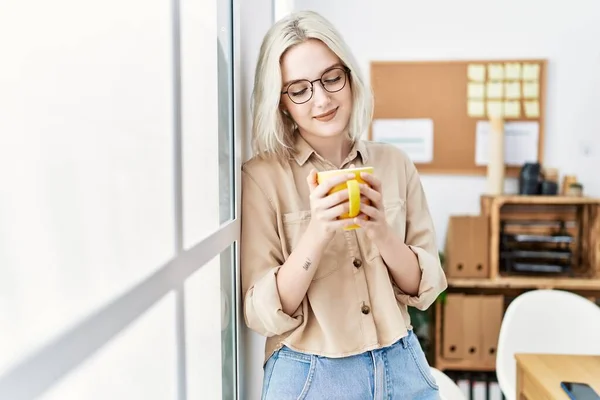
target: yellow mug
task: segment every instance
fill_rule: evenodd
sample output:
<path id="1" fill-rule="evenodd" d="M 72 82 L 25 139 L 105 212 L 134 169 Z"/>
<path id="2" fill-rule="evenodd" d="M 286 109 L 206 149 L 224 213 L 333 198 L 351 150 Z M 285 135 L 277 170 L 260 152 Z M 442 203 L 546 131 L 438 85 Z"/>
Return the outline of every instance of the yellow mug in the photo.
<path id="1" fill-rule="evenodd" d="M 317 181 L 319 184 L 328 179 L 335 176 L 350 174 L 354 174 L 356 177 L 336 186 L 330 190 L 328 194 L 331 194 L 343 190 L 347 188 L 349 192 L 349 212 L 344 214 L 339 217 L 341 219 L 348 219 L 353 218 L 359 215 L 361 202 L 360 199 L 360 189 L 359 184 L 366 183 L 361 177 L 362 172 L 373 174 L 374 168 L 372 167 L 359 167 L 361 168 L 344 169 L 324 171 L 317 173 Z M 355 224 L 344 228 L 346 230 L 350 230 L 360 228 Z"/>

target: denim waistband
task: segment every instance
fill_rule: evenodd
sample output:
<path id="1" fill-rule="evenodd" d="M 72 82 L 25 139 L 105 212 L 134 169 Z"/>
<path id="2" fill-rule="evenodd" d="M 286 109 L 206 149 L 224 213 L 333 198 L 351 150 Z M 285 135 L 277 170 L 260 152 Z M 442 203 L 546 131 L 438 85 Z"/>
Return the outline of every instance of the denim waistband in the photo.
<path id="1" fill-rule="evenodd" d="M 283 356 L 297 360 L 305 362 L 310 363 L 312 357 L 324 357 L 317 355 L 313 355 L 309 353 L 305 353 L 294 350 L 284 345 L 281 349 L 276 352 L 277 356 Z M 366 351 L 363 353 L 374 352 L 372 353 L 384 351 L 387 349 L 390 349 L 396 346 L 401 346 L 405 349 L 407 348 L 408 342 L 414 334 L 412 330 L 408 330 L 407 336 L 401 338 L 392 344 L 388 346 L 377 349 Z M 356 354 L 348 357 L 360 356 L 361 354 Z M 323 358 L 329 358 L 328 356 Z"/>

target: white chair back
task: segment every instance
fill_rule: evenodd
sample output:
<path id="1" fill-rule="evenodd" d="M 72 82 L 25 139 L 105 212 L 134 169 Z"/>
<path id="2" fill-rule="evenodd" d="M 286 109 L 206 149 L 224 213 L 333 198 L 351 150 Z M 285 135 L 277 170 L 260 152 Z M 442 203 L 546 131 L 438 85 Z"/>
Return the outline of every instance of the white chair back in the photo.
<path id="1" fill-rule="evenodd" d="M 516 362 L 514 358 L 515 353 L 585 354 L 600 355 L 600 307 L 585 298 L 570 292 L 555 290 L 535 290 L 522 294 L 511 302 L 504 316 L 500 330 L 496 364 L 496 371 L 499 385 L 507 400 L 516 399 Z"/>
<path id="2" fill-rule="evenodd" d="M 438 369 L 432 367 L 431 370 L 432 374 L 436 381 L 439 387 L 440 395 L 442 400 L 466 400 L 465 396 L 461 390 L 452 379 Z"/>

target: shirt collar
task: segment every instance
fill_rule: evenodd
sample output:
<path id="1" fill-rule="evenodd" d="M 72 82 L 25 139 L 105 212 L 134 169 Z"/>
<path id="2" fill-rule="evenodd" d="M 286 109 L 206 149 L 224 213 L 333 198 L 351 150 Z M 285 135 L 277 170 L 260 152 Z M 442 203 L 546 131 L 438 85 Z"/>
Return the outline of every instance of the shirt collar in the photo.
<path id="1" fill-rule="evenodd" d="M 299 133 L 296 133 L 295 150 L 294 157 L 299 166 L 303 166 L 313 154 L 318 155 L 314 149 L 310 145 Z M 359 154 L 361 158 L 364 166 L 368 163 L 368 153 L 365 142 L 359 139 L 358 139 L 352 147 L 347 159 L 348 162 L 353 161 Z"/>

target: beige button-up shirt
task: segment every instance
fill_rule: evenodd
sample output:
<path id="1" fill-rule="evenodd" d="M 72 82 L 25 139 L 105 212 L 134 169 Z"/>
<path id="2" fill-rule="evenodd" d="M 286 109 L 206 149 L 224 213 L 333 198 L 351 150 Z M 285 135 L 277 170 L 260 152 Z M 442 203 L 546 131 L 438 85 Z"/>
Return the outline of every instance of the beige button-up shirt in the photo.
<path id="1" fill-rule="evenodd" d="M 283 344 L 297 351 L 329 357 L 343 357 L 391 345 L 404 336 L 411 327 L 407 306 L 427 309 L 447 286 L 445 275 L 441 267 L 435 240 L 435 234 L 426 199 L 415 167 L 403 152 L 391 145 L 358 140 L 341 167 L 346 168 L 351 164 L 374 167 L 374 175 L 381 180 L 387 221 L 417 256 L 422 276 L 417 296 L 405 295 L 393 281 L 385 263 L 376 247 L 361 229 L 337 232 L 325 251 L 306 295 L 298 309 L 291 316 L 283 312 L 276 281 L 278 271 L 298 244 L 311 218 L 308 186 L 306 179 L 312 167 L 320 171 L 338 168 L 318 155 L 307 142 L 298 135 L 295 157 L 282 165 L 278 162 L 253 158 L 242 166 L 242 208 L 241 269 L 245 319 L 249 328 L 267 337 L 264 361 Z"/>

